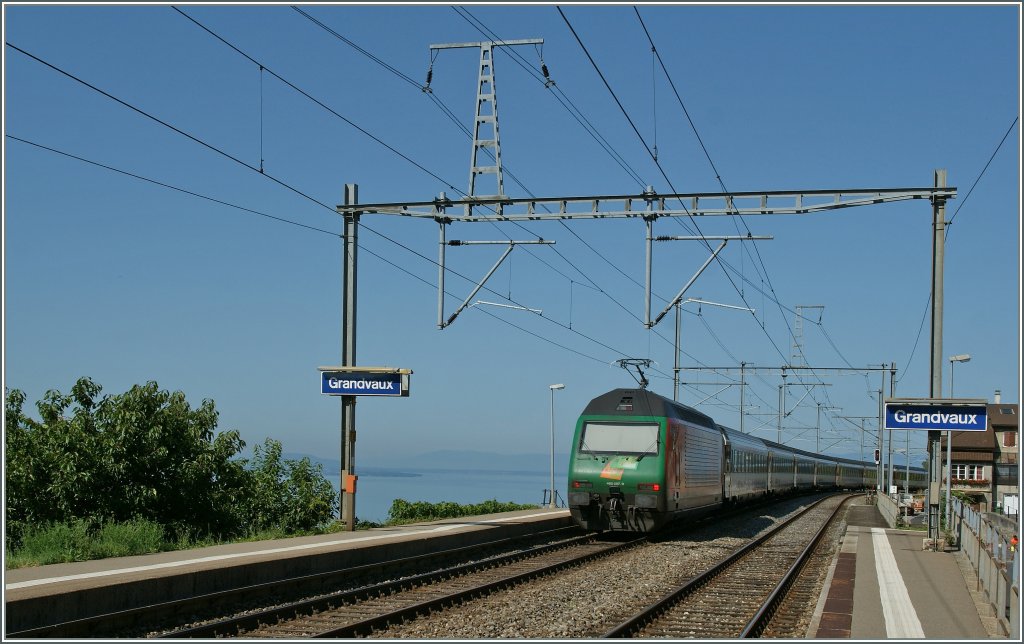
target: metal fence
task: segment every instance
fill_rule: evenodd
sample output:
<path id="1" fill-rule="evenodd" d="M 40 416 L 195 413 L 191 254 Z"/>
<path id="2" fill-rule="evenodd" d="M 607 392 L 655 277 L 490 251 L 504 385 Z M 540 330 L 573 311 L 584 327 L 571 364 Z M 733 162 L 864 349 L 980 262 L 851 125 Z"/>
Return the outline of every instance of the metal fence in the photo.
<path id="1" fill-rule="evenodd" d="M 1010 547 L 1013 537 L 1019 538 L 1019 523 L 1007 521 L 1005 517 L 978 512 L 957 498 L 951 498 L 952 520 L 950 531 L 956 538 L 960 548 L 969 558 L 978 576 L 978 590 L 984 590 L 989 600 L 995 608 L 997 616 L 1004 624 L 1012 639 L 1019 639 L 1020 627 L 1019 581 L 1020 575 L 1019 547 Z"/>

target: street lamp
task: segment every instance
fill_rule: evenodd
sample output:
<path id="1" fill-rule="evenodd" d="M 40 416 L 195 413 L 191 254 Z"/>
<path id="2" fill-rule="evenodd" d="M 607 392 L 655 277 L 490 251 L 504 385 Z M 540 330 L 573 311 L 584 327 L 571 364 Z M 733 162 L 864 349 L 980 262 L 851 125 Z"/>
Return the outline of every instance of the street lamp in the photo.
<path id="1" fill-rule="evenodd" d="M 549 508 L 555 508 L 554 466 L 554 439 L 555 433 L 554 429 L 555 425 L 554 420 L 554 392 L 565 388 L 565 384 L 553 384 L 548 386 L 551 394 L 550 437 L 551 442 L 550 453 L 550 487 Z"/>
<path id="2" fill-rule="evenodd" d="M 950 499 L 952 478 L 951 459 L 952 429 L 947 432 L 947 446 L 946 479 L 945 512 L 947 529 L 950 525 L 951 521 L 951 503 Z M 950 398 L 954 398 L 953 381 L 953 365 L 957 362 L 968 362 L 972 357 L 968 354 L 960 354 L 949 357 L 950 365 Z"/>
<path id="3" fill-rule="evenodd" d="M 949 360 L 950 362 L 950 398 L 954 398 L 953 385 L 953 364 L 957 362 L 966 362 L 970 361 L 971 357 L 969 354 L 960 354 L 958 355 L 950 356 Z"/>

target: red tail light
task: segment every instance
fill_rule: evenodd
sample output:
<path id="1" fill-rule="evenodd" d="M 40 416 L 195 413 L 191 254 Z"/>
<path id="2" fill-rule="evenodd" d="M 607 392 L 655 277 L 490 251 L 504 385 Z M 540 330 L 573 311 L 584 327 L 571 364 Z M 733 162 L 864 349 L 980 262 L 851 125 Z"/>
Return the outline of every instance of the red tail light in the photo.
<path id="1" fill-rule="evenodd" d="M 656 492 L 660 491 L 660 483 L 639 483 L 637 486 L 638 491 L 651 491 Z"/>
<path id="2" fill-rule="evenodd" d="M 589 481 L 583 481 L 575 480 L 572 484 L 573 488 L 587 488 L 592 487 L 592 483 Z"/>

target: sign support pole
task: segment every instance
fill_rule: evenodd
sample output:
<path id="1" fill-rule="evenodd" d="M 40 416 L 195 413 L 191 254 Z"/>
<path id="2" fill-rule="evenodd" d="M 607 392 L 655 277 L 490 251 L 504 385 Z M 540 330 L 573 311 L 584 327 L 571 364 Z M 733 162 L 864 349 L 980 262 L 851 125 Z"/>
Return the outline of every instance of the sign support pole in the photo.
<path id="1" fill-rule="evenodd" d="M 358 223 L 360 212 L 344 212 L 345 232 L 344 239 L 342 317 L 342 365 L 347 367 L 356 366 L 356 331 Z M 356 436 L 355 417 L 356 396 L 346 395 L 341 397 L 341 429 L 340 518 L 348 531 L 355 531 L 355 487 L 356 483 L 354 456 Z M 345 184 L 344 195 L 344 205 L 358 204 L 358 184 Z"/>
<path id="2" fill-rule="evenodd" d="M 933 215 L 932 292 L 931 329 L 930 398 L 942 398 L 943 290 L 945 223 L 945 197 L 936 195 L 932 197 Z M 928 505 L 928 535 L 933 544 L 937 543 L 939 532 L 939 491 L 941 479 L 940 431 L 928 431 L 928 478 L 929 482 Z M 934 173 L 934 186 L 943 189 L 946 185 L 946 169 L 936 169 Z"/>

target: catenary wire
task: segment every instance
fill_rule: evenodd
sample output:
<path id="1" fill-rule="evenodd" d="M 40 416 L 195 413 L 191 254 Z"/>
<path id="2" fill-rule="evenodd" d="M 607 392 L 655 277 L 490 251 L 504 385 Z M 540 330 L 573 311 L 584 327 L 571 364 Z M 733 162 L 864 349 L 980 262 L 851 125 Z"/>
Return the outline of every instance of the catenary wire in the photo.
<path id="1" fill-rule="evenodd" d="M 690 126 L 708 161 L 723 192 L 730 193 L 703 140 L 669 72 L 637 7 L 634 7 L 634 11 L 647 38 L 653 52 L 657 59 Z M 786 323 L 791 337 L 794 336 L 792 329 L 789 325 L 781 304 L 775 296 L 775 290 L 762 257 L 755 244 L 754 248 L 761 269 L 760 274 L 767 282 L 772 294 L 770 299 L 777 304 Z M 844 361 L 846 360 L 827 334 L 819 320 L 818 325 L 829 342 Z M 749 235 L 751 231 L 743 216 L 737 212 L 736 214 Z M 741 280 L 747 281 L 741 269 L 739 273 Z M 744 253 L 749 253 L 745 245 L 740 244 Z M 830 405 L 832 404 L 827 390 L 825 396 Z M 799 348 L 801 355 L 806 359 L 803 355 L 803 349 Z M 737 225 L 737 233 L 740 232 Z M 735 226 L 735 216 L 733 220 Z"/>
<path id="2" fill-rule="evenodd" d="M 965 198 L 959 203 L 957 208 L 950 220 L 951 225 L 968 198 L 982 178 L 1013 128 L 1018 122 L 1020 116 L 1015 116 L 1009 127 L 978 176 L 973 183 Z M 902 376 L 896 379 L 897 383 L 901 382 L 908 372 L 920 340 L 931 303 L 932 295 L 930 291 L 925 304 L 920 325 L 911 351 L 905 367 Z M 946 231 L 946 242 L 949 238 L 949 230 Z"/>
<path id="3" fill-rule="evenodd" d="M 246 167 L 252 167 L 247 165 L 249 164 L 243 164 L 246 165 L 248 166 Z M 183 135 L 183 132 L 182 133 Z M 271 178 L 272 178 L 272 177 L 271 176 Z M 329 208 L 330 208 L 330 207 L 329 206 Z M 332 208 L 332 210 L 333 210 L 333 209 Z"/>
<path id="4" fill-rule="evenodd" d="M 205 200 L 283 223 L 325 234 L 343 240 L 343 234 L 310 226 L 304 224 L 235 204 L 190 190 L 124 170 L 55 148 L 8 134 L 7 138 L 44 150 L 138 180 Z M 485 314 L 525 333 L 552 345 L 599 363 L 606 365 L 606 361 L 560 343 L 511 322 L 486 310 L 480 310 Z M 369 248 L 363 244 L 359 244 L 359 249 L 401 272 L 424 284 L 432 289 L 436 289 L 436 285 Z"/>
<path id="5" fill-rule="evenodd" d="M 622 112 L 639 139 L 673 192 L 678 193 L 664 169 L 655 157 L 646 141 L 621 103 L 587 48 L 560 7 L 555 7 L 600 78 Z M 723 268 L 723 272 L 743 302 L 747 304 L 744 293 L 737 285 L 728 271 Z M 772 346 L 782 359 L 786 359 L 785 355 L 761 323 L 762 330 Z M 708 250 L 713 250 L 691 214 L 689 219 Z M 794 335 L 787 319 L 783 317 L 785 323 L 790 332 L 790 338 Z M 676 219 L 677 224 L 688 230 L 681 220 Z M 689 215 L 689 210 L 684 203 L 680 200 L 682 206 Z M 720 258 L 716 254 L 715 258 L 721 266 Z M 807 387 L 810 387 L 803 382 L 798 374 L 797 378 Z M 756 318 L 757 314 L 751 313 Z"/>
<path id="6" fill-rule="evenodd" d="M 4 134 L 7 138 L 88 164 L 159 186 L 253 214 L 291 225 L 330 235 L 336 237 L 344 237 L 341 234 L 312 226 L 245 207 L 169 184 L 95 161 L 67 152 L 22 138 L 9 134 Z"/>
<path id="7" fill-rule="evenodd" d="M 307 13 L 295 8 L 302 15 L 325 30 L 403 79 L 420 89 L 420 87 L 406 75 L 399 72 L 393 67 L 351 41 Z M 600 286 L 573 262 L 566 257 L 556 248 L 551 249 L 585 279 L 597 290 L 607 297 L 621 309 L 638 321 L 641 321 L 639 317 Z M 589 249 L 629 280 L 642 287 L 639 283 L 607 258 L 563 222 L 558 222 Z M 432 93 L 427 94 L 465 134 L 472 137 L 471 133 L 457 118 L 449 108 Z M 535 196 L 513 173 L 506 168 L 506 172 L 514 182 L 531 196 Z M 527 248 L 527 252 L 566 279 L 572 279 L 555 268 Z M 538 235 L 517 222 L 513 222 L 520 228 L 532 235 Z M 670 343 L 668 339 L 656 332 L 666 343 Z M 216 36 L 209 28 L 203 27 L 206 31 Z M 527 71 L 533 73 L 528 67 L 520 63 Z M 223 37 L 217 36 L 223 42 L 228 43 Z M 455 190 L 464 196 L 468 196 L 460 190 Z M 491 222 L 493 226 L 497 226 L 496 222 Z M 189 19 L 198 24 L 193 18 Z"/>

